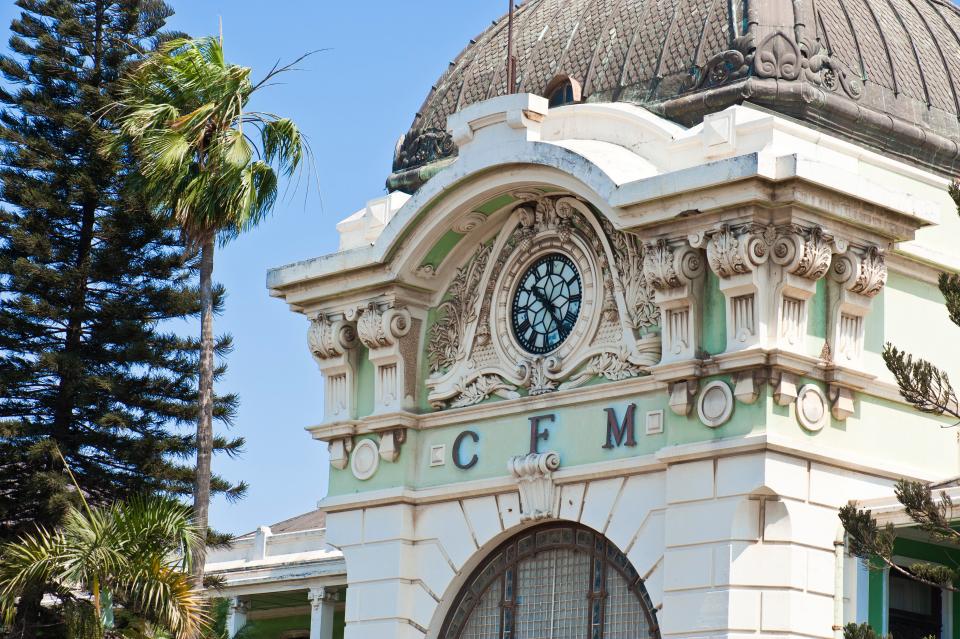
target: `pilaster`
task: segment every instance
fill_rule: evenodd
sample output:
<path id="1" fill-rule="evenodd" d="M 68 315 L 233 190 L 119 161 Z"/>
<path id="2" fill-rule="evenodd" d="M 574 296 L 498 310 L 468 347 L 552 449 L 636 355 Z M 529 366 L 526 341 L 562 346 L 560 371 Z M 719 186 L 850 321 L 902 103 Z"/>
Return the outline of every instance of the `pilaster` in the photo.
<path id="1" fill-rule="evenodd" d="M 659 239 L 645 247 L 644 269 L 655 292 L 654 301 L 660 309 L 662 350 L 661 365 L 696 358 L 701 342 L 703 276 L 705 271 L 701 253 L 687 244 L 685 239 Z"/>
<path id="2" fill-rule="evenodd" d="M 326 588 L 320 587 L 309 589 L 308 596 L 311 606 L 310 639 L 333 639 L 335 607 L 335 594 Z"/>
<path id="3" fill-rule="evenodd" d="M 346 319 L 342 313 L 319 313 L 311 319 L 308 335 L 308 346 L 324 377 L 324 420 L 330 422 L 351 419 L 356 416 L 356 390 L 355 392 L 358 341 L 355 322 Z"/>

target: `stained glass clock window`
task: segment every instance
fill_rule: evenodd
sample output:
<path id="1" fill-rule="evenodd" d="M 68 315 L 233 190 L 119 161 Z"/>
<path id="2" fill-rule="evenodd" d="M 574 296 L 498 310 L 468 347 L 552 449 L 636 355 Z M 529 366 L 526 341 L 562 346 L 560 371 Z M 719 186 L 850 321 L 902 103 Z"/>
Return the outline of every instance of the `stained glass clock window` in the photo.
<path id="1" fill-rule="evenodd" d="M 532 354 L 544 354 L 554 350 L 564 342 L 574 328 L 581 308 L 582 290 L 580 274 L 572 260 L 561 254 L 550 254 L 540 258 L 522 275 L 514 297 L 512 311 L 512 324 L 515 337 L 523 348 Z"/>

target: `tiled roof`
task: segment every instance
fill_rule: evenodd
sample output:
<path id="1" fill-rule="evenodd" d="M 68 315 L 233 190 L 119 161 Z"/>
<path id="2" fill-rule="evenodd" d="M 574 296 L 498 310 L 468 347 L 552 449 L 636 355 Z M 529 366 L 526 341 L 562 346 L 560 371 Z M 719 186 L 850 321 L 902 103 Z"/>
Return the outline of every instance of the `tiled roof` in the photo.
<path id="1" fill-rule="evenodd" d="M 744 101 L 753 102 L 899 157 L 912 159 L 935 170 L 952 174 L 960 165 L 960 13 L 950 0 L 596 0 L 529 0 L 516 10 L 514 29 L 518 92 L 543 93 L 554 78 L 567 75 L 581 85 L 583 101 L 623 101 L 642 105 L 683 124 L 695 124 L 707 113 Z M 507 19 L 501 19 L 479 36 L 454 61 L 429 94 L 397 152 L 391 184 L 399 184 L 398 176 L 457 153 L 453 144 L 443 132 L 448 115 L 472 103 L 506 93 Z"/>

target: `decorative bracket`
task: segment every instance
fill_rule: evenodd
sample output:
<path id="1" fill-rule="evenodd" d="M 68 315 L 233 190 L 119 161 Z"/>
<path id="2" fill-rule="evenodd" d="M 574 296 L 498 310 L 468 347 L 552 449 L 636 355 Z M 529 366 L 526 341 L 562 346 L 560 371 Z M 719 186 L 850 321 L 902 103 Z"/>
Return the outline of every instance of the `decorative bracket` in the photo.
<path id="1" fill-rule="evenodd" d="M 416 342 L 420 320 L 413 318 L 408 308 L 370 301 L 364 307 L 352 310 L 347 319 L 356 319 L 357 331 L 360 340 L 369 350 L 369 358 L 374 366 L 374 415 L 399 411 L 412 406 L 415 394 L 417 347 Z"/>
<path id="2" fill-rule="evenodd" d="M 555 484 L 552 475 L 560 466 L 560 458 L 557 452 L 535 453 L 510 458 L 507 465 L 511 475 L 518 481 L 521 507 L 521 521 L 532 521 L 557 517 L 559 513 L 559 505 L 560 493 Z"/>
<path id="3" fill-rule="evenodd" d="M 332 440 L 328 443 L 328 447 L 331 466 L 338 470 L 344 470 L 347 466 L 349 462 L 349 456 L 353 448 L 353 441 L 352 437 L 345 437 Z"/>
<path id="4" fill-rule="evenodd" d="M 700 341 L 701 289 L 705 268 L 700 252 L 686 244 L 684 240 L 672 240 L 661 239 L 645 246 L 644 271 L 655 292 L 654 301 L 660 309 L 662 350 L 661 364 L 695 358 Z"/>
<path id="5" fill-rule="evenodd" d="M 355 322 L 326 313 L 320 313 L 311 320 L 308 332 L 308 346 L 324 377 L 324 410 L 326 422 L 341 421 L 355 417 L 355 398 L 356 348 L 358 342 Z"/>
<path id="6" fill-rule="evenodd" d="M 830 271 L 831 279 L 838 285 L 831 295 L 829 312 L 830 316 L 829 342 L 831 346 L 834 363 L 839 366 L 854 367 L 860 363 L 865 331 L 865 318 L 871 307 L 872 301 L 884 288 L 887 278 L 887 269 L 882 252 L 878 247 L 873 246 L 863 249 L 852 249 L 834 260 Z"/>
<path id="7" fill-rule="evenodd" d="M 761 369 L 756 369 L 739 372 L 735 375 L 735 384 L 734 395 L 739 402 L 746 404 L 753 404 L 758 400 L 766 377 L 765 371 Z"/>
<path id="8" fill-rule="evenodd" d="M 773 397 L 775 402 L 781 406 L 787 406 L 795 402 L 798 396 L 798 391 L 799 379 L 796 374 L 783 371 L 779 373 L 776 377 L 771 379 L 774 386 L 774 392 Z"/>
<path id="9" fill-rule="evenodd" d="M 853 390 L 846 387 L 835 385 L 830 385 L 828 389 L 828 394 L 831 404 L 831 410 L 833 417 L 839 421 L 844 421 L 855 413 L 855 399 Z"/>
<path id="10" fill-rule="evenodd" d="M 693 408 L 694 404 L 694 400 L 699 385 L 697 380 L 684 380 L 670 385 L 670 408 L 676 414 L 682 416 L 688 416 Z"/>
<path id="11" fill-rule="evenodd" d="M 399 458 L 401 447 L 406 441 L 407 437 L 407 433 L 406 429 L 400 428 L 380 432 L 379 455 L 385 461 L 393 463 Z"/>

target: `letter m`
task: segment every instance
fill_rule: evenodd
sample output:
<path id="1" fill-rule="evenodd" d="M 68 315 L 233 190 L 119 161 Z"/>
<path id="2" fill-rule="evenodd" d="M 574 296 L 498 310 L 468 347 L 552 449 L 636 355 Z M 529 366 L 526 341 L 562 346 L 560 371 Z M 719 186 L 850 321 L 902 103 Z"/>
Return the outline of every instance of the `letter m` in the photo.
<path id="1" fill-rule="evenodd" d="M 631 403 L 627 408 L 621 423 L 617 421 L 615 409 L 611 408 L 605 409 L 607 419 L 606 442 L 602 448 L 609 449 L 624 445 L 631 447 L 636 447 L 634 418 L 636 405 Z"/>

